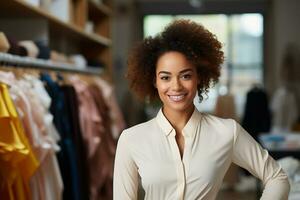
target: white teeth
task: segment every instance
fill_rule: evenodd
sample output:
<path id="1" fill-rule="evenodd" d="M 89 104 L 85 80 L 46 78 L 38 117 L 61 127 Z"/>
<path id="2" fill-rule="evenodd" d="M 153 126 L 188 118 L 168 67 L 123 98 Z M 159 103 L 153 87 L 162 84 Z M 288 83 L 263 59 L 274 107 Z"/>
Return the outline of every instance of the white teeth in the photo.
<path id="1" fill-rule="evenodd" d="M 183 99 L 185 95 L 169 95 L 170 99 L 173 101 L 179 101 Z"/>

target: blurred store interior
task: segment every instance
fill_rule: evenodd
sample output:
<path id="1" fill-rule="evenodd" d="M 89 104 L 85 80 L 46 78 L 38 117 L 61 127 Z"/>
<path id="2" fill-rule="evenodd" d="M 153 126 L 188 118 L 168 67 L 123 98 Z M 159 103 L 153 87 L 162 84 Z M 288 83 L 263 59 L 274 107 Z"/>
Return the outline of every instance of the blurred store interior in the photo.
<path id="1" fill-rule="evenodd" d="M 149 36 L 153 36 L 162 31 L 164 26 L 173 20 L 181 18 L 190 19 L 202 24 L 222 42 L 225 58 L 219 83 L 212 87 L 202 104 L 195 98 L 196 107 L 201 111 L 222 117 L 235 119 L 278 160 L 289 176 L 291 184 L 290 200 L 300 199 L 300 36 L 300 1 L 295 0 L 114 0 L 0 0 L 0 83 L 6 83 L 10 90 L 16 85 L 24 90 L 26 96 L 38 90 L 30 76 L 23 76 L 27 73 L 34 75 L 46 71 L 42 79 L 52 100 L 52 104 L 45 98 L 37 98 L 43 94 L 38 93 L 36 99 L 31 96 L 31 101 L 44 102 L 45 107 L 38 108 L 31 102 L 32 117 L 24 118 L 23 123 L 29 123 L 33 119 L 44 138 L 41 142 L 45 142 L 51 126 L 46 124 L 47 119 L 40 121 L 39 112 L 49 112 L 61 140 L 53 138 L 49 144 L 53 146 L 52 152 L 36 150 L 41 147 L 33 147 L 40 162 L 44 155 L 54 155 L 58 148 L 72 151 L 74 147 L 77 153 L 87 151 L 85 156 L 78 158 L 70 152 L 68 164 L 62 164 L 66 157 L 59 155 L 58 160 L 62 178 L 53 180 L 68 188 L 68 195 L 61 187 L 57 198 L 67 199 L 112 199 L 112 169 L 116 142 L 122 130 L 155 117 L 161 105 L 157 103 L 139 101 L 129 90 L 126 74 L 128 53 L 135 43 Z M 248 173 L 236 166 L 231 166 L 217 199 L 244 200 L 256 200 L 261 194 L 262 184 Z M 72 84 L 75 89 L 63 88 L 65 98 L 72 102 L 72 95 L 77 94 L 79 104 L 86 102 L 83 106 L 76 107 L 77 111 L 71 107 L 62 109 L 54 98 L 60 98 L 56 89 L 65 84 Z M 83 132 L 90 128 L 98 131 L 77 134 L 73 147 L 68 146 L 69 135 L 62 135 L 61 132 L 74 134 L 79 129 Z M 17 82 L 2 72 L 14 74 L 16 78 L 25 77 L 33 91 L 29 90 L 24 82 Z M 65 183 L 77 170 L 79 174 L 74 185 Z M 91 103 L 87 93 L 87 87 L 95 98 L 98 94 L 99 103 Z M 87 165 L 81 165 L 77 160 L 77 167 L 72 167 L 72 158 L 79 160 L 85 159 Z M 93 170 L 103 174 L 102 181 L 94 180 L 95 174 L 91 175 Z M 47 168 L 45 166 L 34 179 L 41 181 Z M 10 91 L 15 104 L 22 106 L 21 101 L 14 100 L 14 91 Z M 80 186 L 79 182 L 88 183 L 84 189 L 77 190 Z M 58 86 L 54 86 L 49 77 L 55 77 Z M 10 199 L 8 194 L 2 187 L 1 194 Z M 99 110 L 99 118 L 95 117 L 94 109 Z M 25 131 L 35 131 L 23 124 Z M 110 136 L 103 136 L 102 131 L 110 132 Z M 89 76 L 102 78 L 90 81 Z M 87 113 L 73 118 L 79 112 Z M 111 122 L 104 121 L 109 114 Z M 144 191 L 140 188 L 140 199 Z M 64 105 L 68 107 L 69 103 L 67 100 Z M 35 144 L 33 138 L 28 140 Z M 23 110 L 17 106 L 18 112 Z M 48 193 L 48 197 L 56 198 Z M 96 126 L 102 126 L 99 131 Z M 58 166 L 50 161 L 52 166 Z M 80 128 L 73 124 L 80 124 Z M 35 108 L 40 111 L 33 112 Z"/>
<path id="2" fill-rule="evenodd" d="M 240 122 L 246 130 L 252 133 L 255 138 L 271 150 L 271 155 L 278 159 L 289 156 L 299 160 L 300 87 L 300 49 L 299 30 L 300 16 L 298 10 L 300 6 L 300 2 L 295 0 L 282 1 L 278 0 L 250 0 L 246 1 L 232 0 L 150 0 L 124 1 L 120 0 L 115 2 L 116 17 L 113 34 L 116 41 L 114 48 L 114 61 L 117 73 L 114 74 L 117 80 L 126 70 L 126 56 L 130 48 L 137 41 L 147 36 L 153 36 L 162 30 L 164 26 L 174 19 L 187 18 L 201 23 L 214 33 L 224 46 L 225 58 L 220 82 L 211 89 L 206 100 L 199 105 L 195 99 L 196 106 L 199 110 L 228 118 L 233 118 Z M 224 190 L 219 194 L 219 199 L 258 199 L 259 187 L 256 180 L 250 176 L 244 176 L 242 172 L 237 169 L 232 169 L 232 174 L 228 174 L 227 184 L 225 179 Z M 154 117 L 159 106 L 146 103 L 142 104 L 137 101 L 136 105 L 124 103 L 123 111 L 128 124 L 135 124 L 145 120 L 140 116 Z M 128 97 L 128 90 L 126 85 L 120 82 L 118 95 L 120 102 L 125 102 Z M 293 160 L 289 157 L 291 169 L 297 168 Z M 299 183 L 291 190 L 299 190 Z M 300 197 L 290 195 L 290 199 L 296 199 Z M 288 163 L 288 159 L 282 161 Z"/>

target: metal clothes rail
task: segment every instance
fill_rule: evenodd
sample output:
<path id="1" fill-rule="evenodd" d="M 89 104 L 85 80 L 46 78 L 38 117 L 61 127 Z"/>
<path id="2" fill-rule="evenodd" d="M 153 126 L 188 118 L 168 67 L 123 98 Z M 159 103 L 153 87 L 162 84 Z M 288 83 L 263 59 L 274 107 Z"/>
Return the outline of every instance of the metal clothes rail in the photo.
<path id="1" fill-rule="evenodd" d="M 99 68 L 87 67 L 83 69 L 78 68 L 74 65 L 64 63 L 54 62 L 53 61 L 34 58 L 27 57 L 23 57 L 0 52 L 0 65 L 18 67 L 27 68 L 31 68 L 47 70 L 59 71 L 72 72 L 86 74 L 96 75 L 100 75 L 103 71 L 103 69 Z"/>

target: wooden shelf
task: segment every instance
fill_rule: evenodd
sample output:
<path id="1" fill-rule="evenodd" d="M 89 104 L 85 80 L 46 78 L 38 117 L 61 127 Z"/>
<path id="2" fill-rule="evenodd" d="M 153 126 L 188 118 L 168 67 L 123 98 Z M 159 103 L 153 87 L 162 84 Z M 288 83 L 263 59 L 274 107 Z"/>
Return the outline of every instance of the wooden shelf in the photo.
<path id="1" fill-rule="evenodd" d="M 98 4 L 89 0 L 68 0 L 70 3 L 70 16 L 69 21 L 65 21 L 50 13 L 48 11 L 33 5 L 23 0 L 0 0 L 0 18 L 3 24 L 7 22 L 7 27 L 3 27 L 3 32 L 7 31 L 11 37 L 15 37 L 19 40 L 46 40 L 51 50 L 55 50 L 63 53 L 67 55 L 74 54 L 82 54 L 86 59 L 97 60 L 103 63 L 105 67 L 104 69 L 111 78 L 112 76 L 112 51 L 111 31 L 111 22 L 113 13 L 109 4 L 110 0 L 103 4 Z M 93 33 L 90 33 L 83 31 L 89 19 L 94 24 Z M 19 28 L 14 26 L 14 22 L 21 24 Z M 22 29 L 27 33 L 22 39 Z M 31 32 L 32 25 L 36 28 Z M 37 23 L 36 27 L 33 23 Z"/>
<path id="2" fill-rule="evenodd" d="M 88 0 L 88 3 L 89 13 L 97 13 L 98 15 L 105 16 L 111 16 L 112 14 L 112 10 L 107 6 L 103 4 L 98 4 L 91 0 Z"/>
<path id="3" fill-rule="evenodd" d="M 0 14 L 1 18 L 21 18 L 19 17 L 26 18 L 42 18 L 47 20 L 49 24 L 50 30 L 50 35 L 54 35 L 55 37 L 64 36 L 64 40 L 71 40 L 68 42 L 74 43 L 78 43 L 79 47 L 83 45 L 83 42 L 85 47 L 91 45 L 94 47 L 109 47 L 111 44 L 111 39 L 95 34 L 90 34 L 85 32 L 80 28 L 67 22 L 63 21 L 43 10 L 28 3 L 21 0 L 6 0 L 0 2 Z"/>

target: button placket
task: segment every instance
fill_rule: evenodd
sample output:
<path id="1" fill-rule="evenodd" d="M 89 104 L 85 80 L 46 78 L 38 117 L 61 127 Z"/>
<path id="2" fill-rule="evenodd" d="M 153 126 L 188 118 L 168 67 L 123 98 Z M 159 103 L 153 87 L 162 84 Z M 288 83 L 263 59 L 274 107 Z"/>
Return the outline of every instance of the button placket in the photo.
<path id="1" fill-rule="evenodd" d="M 177 167 L 177 185 L 178 191 L 177 189 L 178 199 L 182 199 L 184 198 L 185 182 L 185 175 L 184 164 L 181 158 L 179 148 L 176 141 L 175 136 L 176 135 L 175 130 L 172 130 L 171 134 L 170 135 L 169 140 L 171 144 L 172 151 L 173 157 L 176 163 Z M 184 158 L 185 156 L 185 150 L 184 148 L 183 157 Z"/>
<path id="2" fill-rule="evenodd" d="M 183 156 L 182 161 L 184 165 L 185 173 L 186 176 L 187 174 L 187 173 L 189 170 L 190 165 L 190 161 L 191 149 L 190 150 L 191 146 L 191 137 L 189 136 L 185 136 L 185 143 Z"/>

